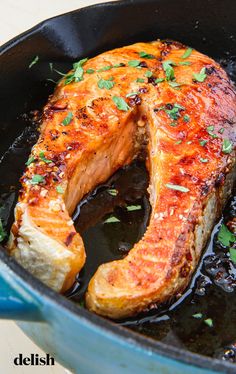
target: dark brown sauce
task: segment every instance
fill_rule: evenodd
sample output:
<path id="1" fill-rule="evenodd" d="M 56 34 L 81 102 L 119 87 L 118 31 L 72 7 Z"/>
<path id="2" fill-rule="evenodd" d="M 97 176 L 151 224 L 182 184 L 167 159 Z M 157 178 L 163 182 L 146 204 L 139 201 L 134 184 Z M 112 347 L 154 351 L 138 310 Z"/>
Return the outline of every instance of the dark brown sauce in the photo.
<path id="1" fill-rule="evenodd" d="M 217 233 L 222 220 L 227 221 L 231 218 L 236 216 L 236 196 L 232 196 L 220 221 L 216 224 L 199 266 L 188 288 L 181 298 L 176 301 L 171 305 L 162 305 L 136 317 L 117 322 L 126 327 L 157 340 L 198 353 L 231 361 L 236 363 L 236 266 L 230 261 L 228 251 L 217 240 Z M 65 295 L 72 300 L 81 303 L 89 280 L 101 263 L 122 258 L 142 236 L 147 226 L 150 213 L 147 190 L 148 180 L 148 175 L 144 165 L 136 162 L 130 166 L 120 170 L 105 184 L 99 187 L 80 202 L 73 216 L 77 230 L 82 234 L 87 254 L 87 262 L 80 274 L 76 286 Z M 3 156 L 0 162 L 0 213 L 4 226 L 8 231 L 13 221 L 13 212 L 17 197 L 19 186 L 18 181 L 22 173 L 31 148 L 37 138 L 36 124 L 32 124 L 27 117 L 26 128 Z M 234 80 L 235 59 L 220 61 Z M 141 205 L 141 209 L 130 211 L 126 210 L 128 205 Z M 104 223 L 110 217 L 114 217 L 120 221 L 112 223 Z M 110 188 L 118 190 L 117 196 L 112 196 L 109 192 Z M 209 327 L 203 320 L 212 319 L 213 327 Z M 197 319 L 192 316 L 200 312 L 203 318 Z"/>

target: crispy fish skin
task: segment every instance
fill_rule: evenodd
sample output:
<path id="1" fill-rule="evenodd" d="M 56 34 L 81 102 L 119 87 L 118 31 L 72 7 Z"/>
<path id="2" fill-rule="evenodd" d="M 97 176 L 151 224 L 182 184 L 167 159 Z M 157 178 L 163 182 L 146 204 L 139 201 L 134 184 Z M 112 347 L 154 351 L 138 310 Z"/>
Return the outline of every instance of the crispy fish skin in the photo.
<path id="1" fill-rule="evenodd" d="M 195 51 L 186 59 L 181 58 L 187 48 L 179 43 L 157 41 L 152 43 L 139 43 L 107 52 L 91 59 L 83 65 L 84 71 L 83 81 L 67 84 L 62 80 L 45 108 L 39 141 L 33 148 L 31 156 L 36 159 L 27 168 L 22 178 L 22 189 L 16 209 L 16 218 L 9 243 L 9 251 L 21 264 L 55 290 L 63 292 L 72 285 L 85 260 L 85 252 L 81 238 L 75 231 L 70 216 L 79 200 L 97 185 L 103 182 L 119 168 L 129 163 L 139 154 L 147 140 L 147 164 L 150 174 L 150 184 L 149 189 L 152 212 L 149 225 L 143 239 L 135 245 L 125 259 L 101 265 L 90 282 L 86 298 L 87 307 L 99 314 L 113 318 L 121 318 L 135 314 L 152 304 L 170 299 L 186 287 L 196 266 L 212 227 L 232 187 L 234 154 L 222 152 L 223 138 L 235 142 L 234 126 L 236 121 L 236 94 L 226 74 L 215 61 Z M 165 78 L 166 74 L 163 68 L 166 61 L 172 62 L 176 82 L 180 83 L 182 87 L 173 87 L 170 81 L 155 82 L 156 78 Z M 114 96 L 122 97 L 129 106 L 127 111 L 119 109 L 113 101 Z M 114 82 L 114 86 L 109 89 L 97 87 L 100 78 Z M 199 72 L 205 67 L 206 79 L 202 82 L 194 81 L 193 74 Z M 32 184 L 33 175 L 43 176 L 43 182 Z M 129 65 L 132 60 L 141 60 L 140 68 Z M 69 124 L 63 126 L 63 119 L 71 117 Z M 153 58 L 139 57 L 142 51 Z M 86 74 L 87 69 L 97 70 L 92 74 Z M 50 162 L 42 161 L 41 152 Z M 125 98 L 132 92 L 136 93 L 135 97 Z M 176 185 L 181 187 L 180 191 L 173 189 Z M 58 187 L 62 188 L 63 192 L 58 193 Z M 184 61 L 190 65 L 180 65 Z"/>

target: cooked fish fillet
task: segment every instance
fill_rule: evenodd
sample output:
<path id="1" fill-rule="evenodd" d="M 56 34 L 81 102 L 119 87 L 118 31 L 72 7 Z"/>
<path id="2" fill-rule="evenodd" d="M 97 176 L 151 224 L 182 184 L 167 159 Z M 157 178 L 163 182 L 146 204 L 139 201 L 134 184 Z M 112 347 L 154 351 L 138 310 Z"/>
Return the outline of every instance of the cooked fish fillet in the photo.
<path id="1" fill-rule="evenodd" d="M 231 191 L 233 182 L 236 109 L 236 93 L 226 74 L 217 63 L 208 57 L 179 43 L 157 41 L 150 43 L 139 43 L 107 52 L 87 61 L 83 60 L 74 65 L 73 69 L 59 84 L 44 110 L 44 116 L 39 140 L 32 150 L 30 162 L 22 178 L 22 188 L 16 210 L 16 217 L 8 247 L 11 254 L 26 268 L 55 290 L 63 292 L 72 285 L 85 260 L 85 252 L 81 238 L 75 230 L 70 217 L 76 205 L 83 196 L 108 178 L 119 168 L 145 152 L 150 178 L 149 192 L 152 209 L 149 225 L 145 234 L 124 259 L 101 265 L 90 282 L 86 298 L 87 307 L 99 314 L 113 318 L 121 318 L 140 312 L 152 304 L 166 301 L 182 291 L 188 284 L 197 264 L 213 225 Z"/>

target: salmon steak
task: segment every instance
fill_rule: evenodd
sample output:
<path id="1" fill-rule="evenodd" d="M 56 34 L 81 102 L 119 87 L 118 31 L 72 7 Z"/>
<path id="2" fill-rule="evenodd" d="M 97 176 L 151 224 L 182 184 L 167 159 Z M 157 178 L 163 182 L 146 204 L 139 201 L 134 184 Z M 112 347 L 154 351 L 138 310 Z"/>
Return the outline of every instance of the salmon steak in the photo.
<path id="1" fill-rule="evenodd" d="M 78 202 L 98 185 L 106 181 L 115 171 L 140 157 L 145 160 L 150 179 L 148 191 L 152 210 L 147 230 L 142 238 L 123 259 L 100 265 L 90 281 L 86 295 L 86 306 L 90 310 L 113 319 L 118 319 L 134 315 L 153 305 L 169 301 L 181 293 L 188 285 L 216 220 L 219 216 L 232 190 L 234 177 L 235 153 L 236 93 L 233 85 L 220 65 L 210 58 L 177 42 L 157 40 L 149 43 L 138 43 L 109 51 L 90 59 L 85 58 L 73 64 L 73 69 L 61 79 L 43 111 L 38 142 L 34 145 L 21 181 L 22 186 L 15 210 L 15 219 L 7 246 L 10 254 L 25 268 L 54 290 L 63 293 L 72 286 L 78 273 L 83 267 L 86 257 L 83 241 L 75 229 L 71 216 Z"/>

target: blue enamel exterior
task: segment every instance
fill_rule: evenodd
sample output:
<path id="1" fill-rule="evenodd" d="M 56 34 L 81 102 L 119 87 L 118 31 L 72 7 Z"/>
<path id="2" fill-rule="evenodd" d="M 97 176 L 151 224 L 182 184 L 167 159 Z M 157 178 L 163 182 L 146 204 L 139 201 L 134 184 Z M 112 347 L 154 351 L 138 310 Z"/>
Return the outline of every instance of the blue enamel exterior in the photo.
<path id="1" fill-rule="evenodd" d="M 73 306 L 72 310 L 57 302 L 53 298 L 42 296 L 41 292 L 35 289 L 26 281 L 19 277 L 6 265 L 0 262 L 0 282 L 1 286 L 0 299 L 0 318 L 20 319 L 27 320 L 30 316 L 31 321 L 18 321 L 19 327 L 46 352 L 51 354 L 55 359 L 74 373 L 83 374 L 101 374 L 110 373 L 117 374 L 124 373 L 149 374 L 154 373 L 159 374 L 210 374 L 224 372 L 220 370 L 210 370 L 188 364 L 182 361 L 180 356 L 173 359 L 164 354 L 155 352 L 152 348 L 144 347 L 132 337 L 129 337 L 129 332 L 122 336 L 106 328 L 95 323 L 84 316 L 84 311 L 65 300 L 65 302 Z M 60 301 L 64 297 L 57 295 Z M 79 310 L 75 314 L 76 308 L 81 310 L 81 316 Z M 55 293 L 49 290 L 49 294 Z"/>

